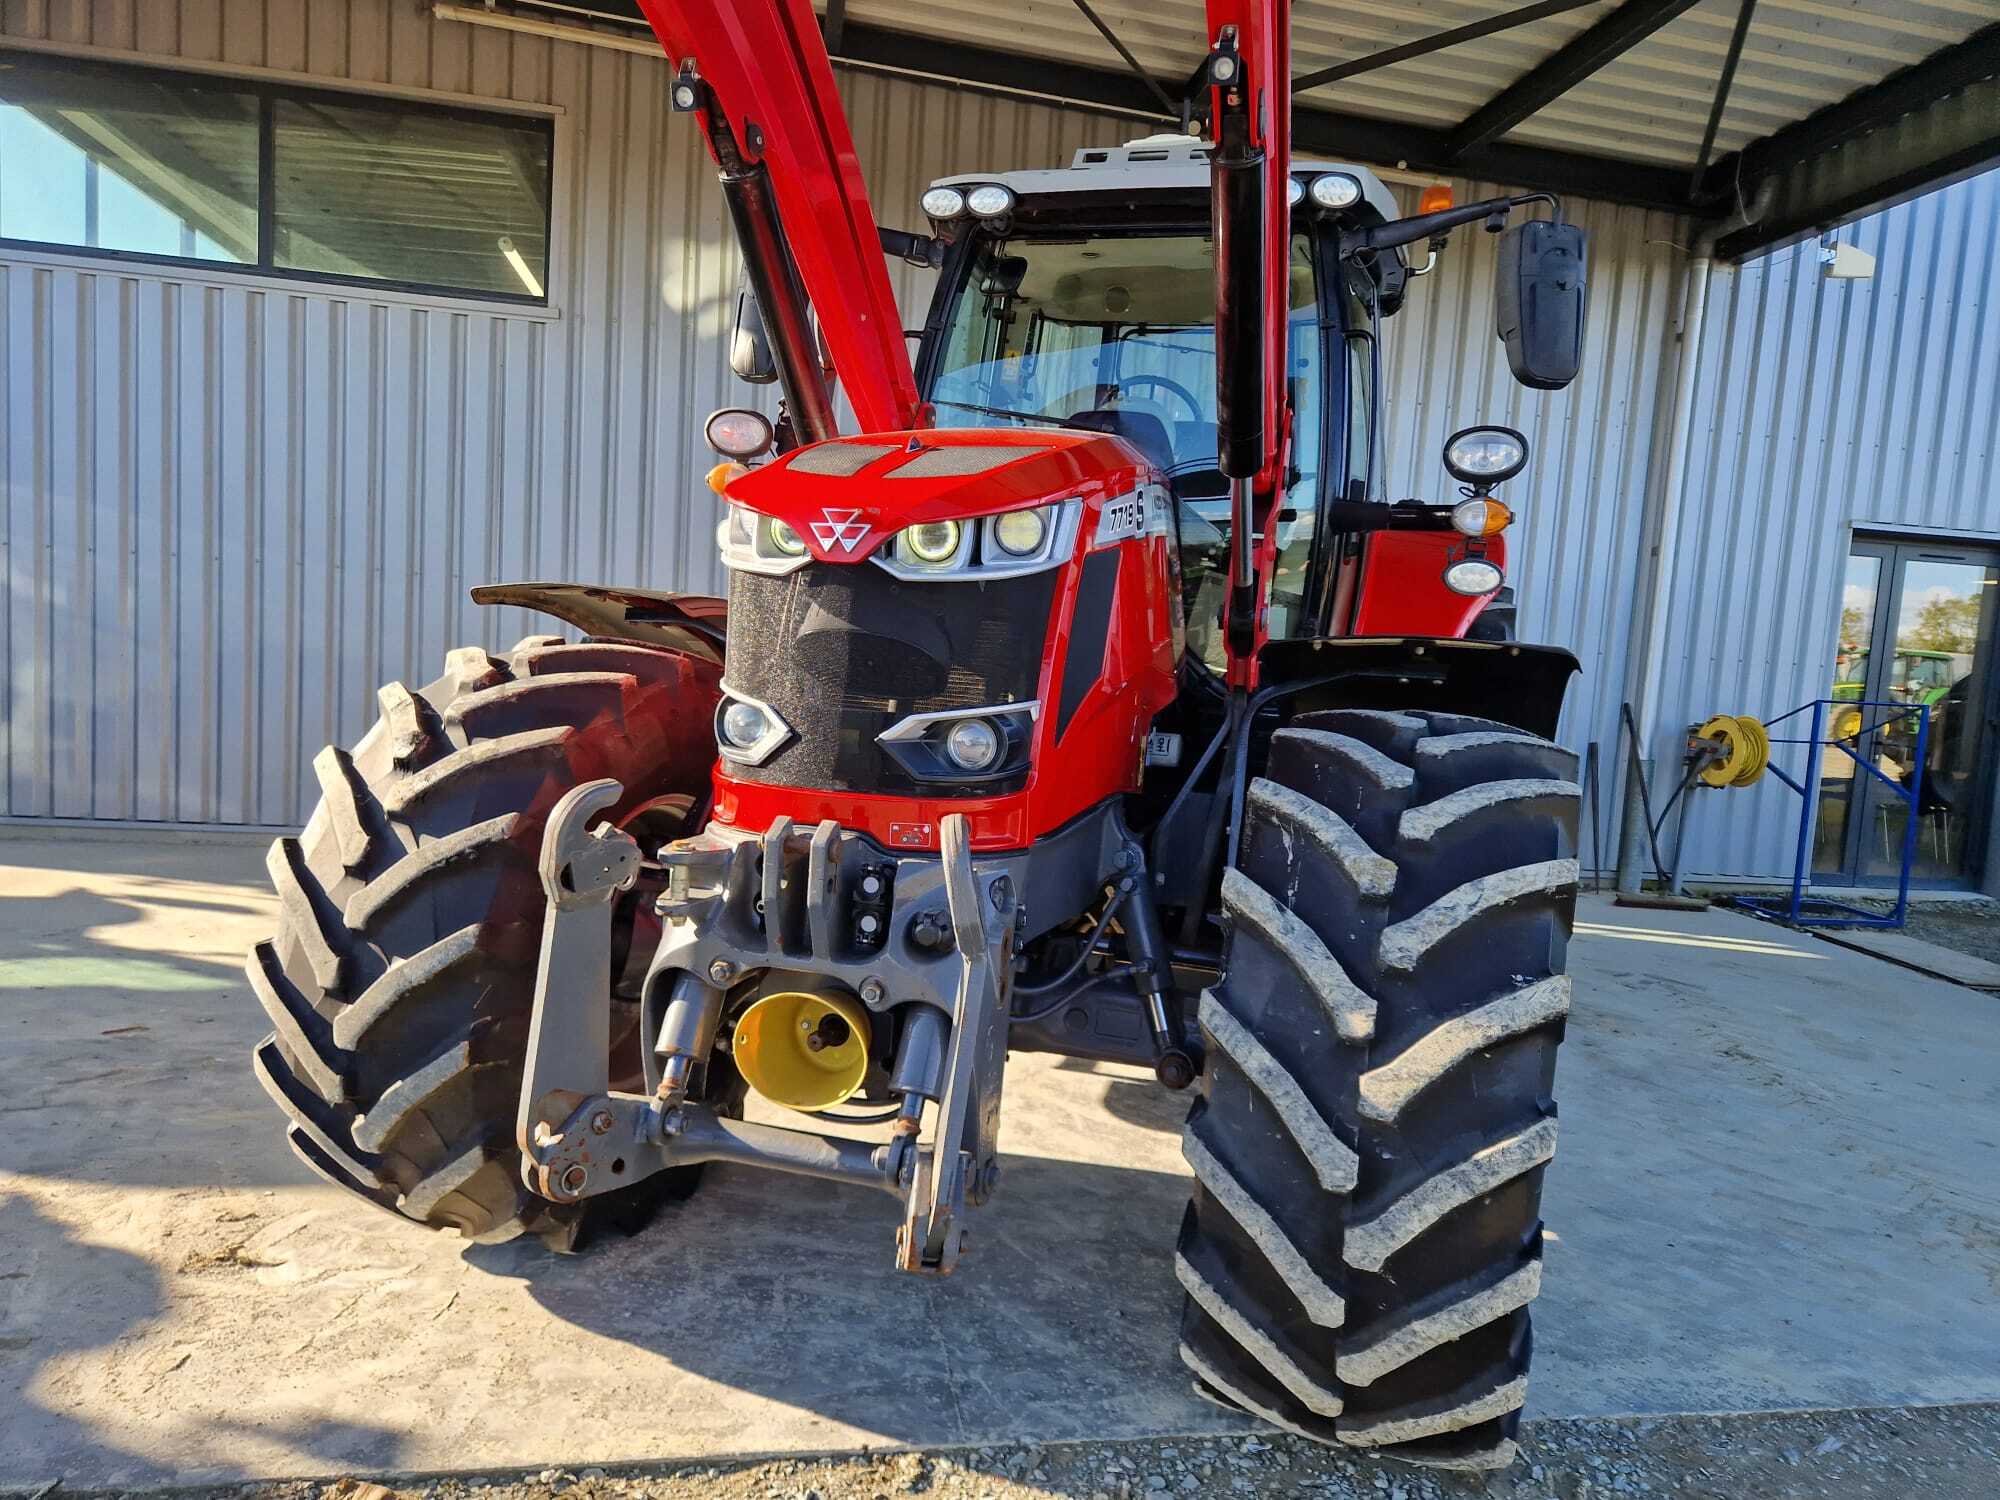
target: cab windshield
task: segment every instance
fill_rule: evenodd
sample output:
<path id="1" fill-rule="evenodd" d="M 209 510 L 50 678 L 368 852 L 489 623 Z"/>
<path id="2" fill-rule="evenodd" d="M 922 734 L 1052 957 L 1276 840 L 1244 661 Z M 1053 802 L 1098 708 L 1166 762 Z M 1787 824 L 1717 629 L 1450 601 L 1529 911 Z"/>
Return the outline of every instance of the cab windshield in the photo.
<path id="1" fill-rule="evenodd" d="M 1217 468 L 1213 240 L 1205 233 L 1150 235 L 983 237 L 955 294 L 934 356 L 928 393 L 939 426 L 1056 425 L 1088 413 L 1107 414 L 1106 423 L 1164 467 L 1178 499 L 1190 636 L 1200 654 L 1220 662 L 1221 644 L 1208 630 L 1220 607 L 1228 545 L 1228 485 Z M 1286 619 L 1298 613 L 1313 529 L 1321 463 L 1321 350 L 1311 241 L 1297 234 L 1292 243 L 1288 365 L 1295 424 L 1288 503 L 1281 511 L 1280 563 L 1273 590 L 1272 634 L 1287 634 Z"/>

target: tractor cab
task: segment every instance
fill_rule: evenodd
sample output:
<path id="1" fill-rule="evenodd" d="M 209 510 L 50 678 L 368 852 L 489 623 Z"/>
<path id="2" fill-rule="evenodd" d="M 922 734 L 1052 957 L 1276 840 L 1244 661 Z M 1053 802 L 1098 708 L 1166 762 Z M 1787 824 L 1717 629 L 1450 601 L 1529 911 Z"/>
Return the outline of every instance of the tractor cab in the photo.
<path id="1" fill-rule="evenodd" d="M 1081 148 L 1068 168 L 944 178 L 931 185 L 921 204 L 946 251 L 917 364 L 918 383 L 939 427 L 1059 426 L 1107 432 L 1123 438 L 1159 470 L 1175 497 L 1189 642 L 1210 666 L 1222 665 L 1221 611 L 1229 552 L 1230 490 L 1218 462 L 1215 253 L 1210 204 L 1209 145 L 1189 136 L 1165 134 L 1115 148 Z M 1366 501 L 1374 495 L 1378 318 L 1399 306 L 1408 271 L 1400 248 L 1343 261 L 1341 235 L 1394 220 L 1397 206 L 1377 176 L 1352 164 L 1299 160 L 1293 168 L 1286 380 L 1296 421 L 1278 516 L 1279 555 L 1268 604 L 1272 636 L 1313 634 L 1314 574 L 1338 563 L 1320 542 L 1322 500 Z"/>

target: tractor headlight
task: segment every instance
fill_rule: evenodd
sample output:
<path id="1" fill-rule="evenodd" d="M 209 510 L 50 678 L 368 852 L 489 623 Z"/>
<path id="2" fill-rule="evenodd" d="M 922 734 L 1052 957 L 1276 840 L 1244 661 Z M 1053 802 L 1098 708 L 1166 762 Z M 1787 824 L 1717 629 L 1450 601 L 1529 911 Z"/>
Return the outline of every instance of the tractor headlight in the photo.
<path id="1" fill-rule="evenodd" d="M 770 728 L 769 716 L 758 705 L 737 700 L 724 707 L 721 723 L 723 740 L 733 748 L 743 749 L 755 744 Z"/>
<path id="2" fill-rule="evenodd" d="M 925 191 L 920 200 L 920 207 L 927 217 L 936 220 L 950 220 L 966 212 L 967 204 L 965 193 L 955 187 L 937 186 Z"/>
<path id="3" fill-rule="evenodd" d="M 1443 572 L 1443 580 L 1447 588 L 1460 595 L 1471 597 L 1488 595 L 1498 590 L 1504 582 L 1504 575 L 1500 567 L 1484 557 L 1465 557 L 1449 563 Z"/>
<path id="4" fill-rule="evenodd" d="M 749 765 L 760 765 L 792 738 L 792 729 L 768 704 L 732 693 L 725 684 L 723 698 L 717 709 L 715 725 L 719 751 L 727 759 Z"/>
<path id="5" fill-rule="evenodd" d="M 1032 556 L 1040 551 L 1049 534 L 1049 506 L 1004 513 L 991 521 L 991 536 L 998 550 L 1012 557 L 1023 558 Z"/>
<path id="6" fill-rule="evenodd" d="M 958 770 L 975 773 L 987 770 L 999 759 L 1003 742 L 994 725 L 984 719 L 968 718 L 953 724 L 945 736 L 943 743 L 946 756 Z"/>
<path id="7" fill-rule="evenodd" d="M 1345 173 L 1324 173 L 1314 178 L 1308 190 L 1310 198 L 1318 207 L 1333 209 L 1349 207 L 1360 201 L 1362 194 L 1361 182 L 1356 178 Z"/>
<path id="8" fill-rule="evenodd" d="M 909 557 L 926 566 L 937 567 L 949 564 L 959 553 L 964 537 L 964 527 L 959 521 L 931 521 L 905 528 L 899 535 L 899 546 Z"/>
<path id="9" fill-rule="evenodd" d="M 1015 196 L 1011 190 L 1000 184 L 981 184 L 971 188 L 964 196 L 965 205 L 973 215 L 982 218 L 997 218 L 1010 212 L 1014 206 Z"/>
<path id="10" fill-rule="evenodd" d="M 1288 207 L 1297 207 L 1301 202 L 1304 196 L 1304 187 L 1297 177 L 1289 177 L 1287 183 L 1287 197 Z"/>
<path id="11" fill-rule="evenodd" d="M 717 535 L 723 563 L 727 568 L 773 576 L 787 575 L 812 561 L 801 535 L 791 525 L 777 518 L 761 515 L 741 505 L 728 504 Z"/>
<path id="12" fill-rule="evenodd" d="M 899 530 L 890 544 L 876 549 L 869 561 L 896 577 L 927 582 L 982 582 L 1028 575 L 1060 566 L 1074 551 L 1085 508 L 1081 499 L 1070 498 L 974 518 L 918 521 Z"/>
<path id="13" fill-rule="evenodd" d="M 1033 727 L 1040 710 L 1039 700 L 910 714 L 879 734 L 876 742 L 914 779 L 921 782 L 957 783 L 990 782 L 1024 773 L 1028 768 Z"/>

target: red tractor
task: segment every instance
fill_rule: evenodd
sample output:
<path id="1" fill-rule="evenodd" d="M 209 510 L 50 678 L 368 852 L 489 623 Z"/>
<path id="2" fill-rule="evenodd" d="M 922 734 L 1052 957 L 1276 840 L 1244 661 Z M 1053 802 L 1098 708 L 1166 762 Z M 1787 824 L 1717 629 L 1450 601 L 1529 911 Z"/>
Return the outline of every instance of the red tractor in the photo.
<path id="1" fill-rule="evenodd" d="M 1180 1350 L 1201 1392 L 1294 1431 L 1447 1468 L 1506 1464 L 1522 1406 L 1541 1263 L 1540 1180 L 1554 1149 L 1553 1066 L 1569 1000 L 1564 958 L 1577 878 L 1575 757 L 1551 743 L 1573 658 L 1516 642 L 1498 610 L 1509 509 L 1490 492 L 1526 461 L 1518 432 L 1471 427 L 1448 442 L 1456 504 L 1380 499 L 1380 326 L 1458 224 L 1502 230 L 1521 197 L 1404 216 L 1365 169 L 1290 156 L 1286 5 L 1210 0 L 1210 51 L 1195 90 L 1202 132 L 1083 152 L 1065 169 L 951 177 L 923 195 L 929 234 L 877 232 L 807 0 L 645 0 L 676 69 L 671 90 L 712 146 L 747 263 L 732 363 L 783 388 L 777 423 L 745 409 L 710 419 L 730 600 L 552 583 L 479 589 L 480 600 L 537 606 L 585 633 L 451 653 L 437 682 L 381 690 L 382 719 L 357 745 L 316 758 L 324 799 L 301 836 L 272 847 L 281 925 L 248 966 L 274 1028 L 255 1062 L 308 1166 L 388 1210 L 477 1239 L 531 1231 L 566 1249 L 596 1217 L 634 1221 L 718 1160 L 872 1186 L 898 1203 L 897 1266 L 950 1272 L 971 1211 L 997 1212 L 999 1102 L 1010 1049 L 1134 1063 L 1194 1095 L 1183 1139 L 1196 1184 L 1172 1261 L 1187 1294 Z M 1522 380 L 1555 389 L 1575 375 L 1584 310 L 1582 236 L 1549 201 L 1500 241 L 1498 331 Z M 883 247 L 940 271 L 913 370 L 882 260 Z M 743 1120 L 752 1090 L 791 1124 Z M 839 433 L 836 370 L 862 430 Z"/>

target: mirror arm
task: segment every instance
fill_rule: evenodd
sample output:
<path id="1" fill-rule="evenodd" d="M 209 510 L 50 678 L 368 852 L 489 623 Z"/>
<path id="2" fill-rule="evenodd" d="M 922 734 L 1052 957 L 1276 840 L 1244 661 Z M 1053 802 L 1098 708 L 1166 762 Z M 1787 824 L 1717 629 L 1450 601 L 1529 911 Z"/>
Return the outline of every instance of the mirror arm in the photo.
<path id="1" fill-rule="evenodd" d="M 1489 199 L 1425 214 L 1410 216 L 1342 235 L 1341 250 L 1344 257 L 1399 247 L 1427 237 L 1439 237 L 1462 225 L 1484 219 L 1489 221 L 1488 228 L 1497 231 L 1513 208 L 1536 202 L 1548 202 L 1559 220 L 1561 216 L 1561 204 L 1553 195 L 1544 191 Z"/>
<path id="2" fill-rule="evenodd" d="M 932 236 L 878 226 L 878 237 L 884 253 L 898 257 L 914 267 L 933 270 L 942 268 L 945 247 L 944 242 Z"/>

